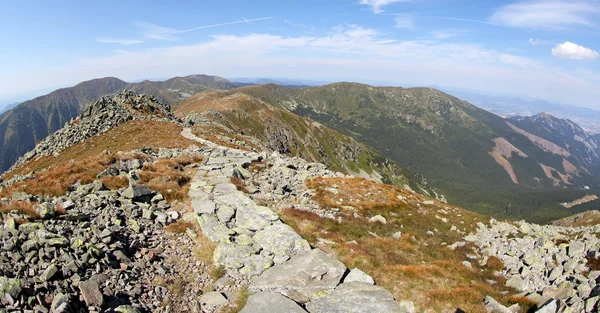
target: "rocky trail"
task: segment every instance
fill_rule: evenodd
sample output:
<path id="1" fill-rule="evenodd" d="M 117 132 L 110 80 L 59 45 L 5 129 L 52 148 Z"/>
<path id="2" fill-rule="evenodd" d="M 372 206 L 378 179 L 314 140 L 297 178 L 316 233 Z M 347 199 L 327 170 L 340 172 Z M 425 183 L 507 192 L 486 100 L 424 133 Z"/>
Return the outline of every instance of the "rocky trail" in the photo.
<path id="1" fill-rule="evenodd" d="M 255 201 L 231 182 L 232 178 L 249 179 L 253 174 L 247 169 L 251 163 L 264 161 L 266 155 L 215 146 L 208 156 L 205 165 L 200 167 L 190 190 L 190 198 L 198 222 L 203 232 L 217 245 L 214 254 L 215 265 L 224 267 L 229 275 L 243 284 L 247 283 L 251 294 L 242 313 L 259 312 L 413 312 L 412 303 L 397 303 L 390 292 L 374 284 L 373 279 L 358 269 L 349 270 L 335 258 L 318 249 L 314 249 L 290 227 L 282 222 L 275 211 L 268 207 L 257 205 Z M 341 175 L 326 170 L 321 166 L 296 159 L 289 159 L 275 155 L 268 158 L 279 158 L 274 162 L 279 170 L 290 172 L 293 168 L 297 177 Z M 299 185 L 284 181 L 285 185 L 269 188 L 277 192 L 280 199 L 300 194 Z M 274 196 L 268 193 L 257 197 L 263 199 Z M 184 131 L 184 135 L 194 138 Z M 261 192 L 253 192 L 254 197 Z"/>

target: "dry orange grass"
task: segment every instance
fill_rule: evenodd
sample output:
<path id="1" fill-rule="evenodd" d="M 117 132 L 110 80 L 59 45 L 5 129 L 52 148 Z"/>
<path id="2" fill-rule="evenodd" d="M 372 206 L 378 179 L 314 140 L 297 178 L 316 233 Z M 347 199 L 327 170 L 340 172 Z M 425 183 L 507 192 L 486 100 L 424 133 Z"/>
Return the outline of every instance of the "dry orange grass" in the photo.
<path id="1" fill-rule="evenodd" d="M 178 221 L 169 225 L 165 227 L 165 231 L 172 233 L 178 234 L 182 234 L 185 233 L 188 228 L 193 229 L 194 229 L 194 225 L 193 223 L 182 220 L 178 220 Z"/>
<path id="2" fill-rule="evenodd" d="M 113 153 L 105 154 L 104 151 L 129 151 L 139 149 L 145 146 L 156 148 L 184 148 L 196 143 L 181 136 L 181 127 L 175 123 L 152 121 L 131 121 L 122 124 L 99 136 L 89 138 L 86 142 L 67 148 L 57 156 L 48 156 L 33 160 L 18 167 L 11 172 L 6 174 L 3 178 L 8 179 L 18 174 L 24 174 L 36 170 L 35 179 L 17 183 L 10 187 L 4 189 L 0 196 L 7 197 L 14 191 L 24 191 L 30 194 L 43 194 L 53 196 L 61 196 L 74 184 L 78 182 L 85 184 L 93 182 L 101 171 L 120 160 L 134 157 L 149 160 L 148 156 L 142 154 L 135 156 L 127 156 L 121 157 Z M 127 186 L 125 178 L 111 177 L 102 180 L 110 189 L 116 189 Z M 201 162 L 201 157 L 188 156 L 178 160 L 179 164 L 187 164 Z M 169 186 L 162 186 L 165 190 Z"/>
<path id="3" fill-rule="evenodd" d="M 245 193 L 248 193 L 248 191 L 244 182 L 241 178 L 232 176 L 230 179 L 230 182 L 234 185 L 235 185 L 238 191 L 241 191 Z"/>
<path id="4" fill-rule="evenodd" d="M 123 176 L 117 176 L 111 177 L 113 176 L 109 176 L 101 179 L 102 183 L 108 188 L 112 190 L 117 190 L 121 188 L 124 188 L 129 186 L 129 181 L 127 177 Z"/>
<path id="5" fill-rule="evenodd" d="M 382 184 L 362 178 L 328 178 L 319 177 L 305 181 L 307 187 L 316 191 L 316 199 L 321 207 L 332 208 L 344 205 L 349 206 L 359 207 L 364 210 L 371 210 L 380 207 L 391 206 L 400 204 L 401 202 L 397 196 L 405 193 L 405 190 L 395 186 Z"/>
<path id="6" fill-rule="evenodd" d="M 32 171 L 37 171 L 55 166 L 58 164 L 66 164 L 72 160 L 80 160 L 96 156 L 107 150 L 112 151 L 132 151 L 146 146 L 154 148 L 186 148 L 191 145 L 197 145 L 197 142 L 185 138 L 180 135 L 182 127 L 174 123 L 169 122 L 151 121 L 129 121 L 98 136 L 90 138 L 83 143 L 68 148 L 61 152 L 58 157 L 48 156 L 33 160 L 22 165 L 3 176 L 4 181 L 16 175 L 21 174 L 26 174 Z"/>
<path id="7" fill-rule="evenodd" d="M 430 309 L 435 312 L 454 312 L 458 309 L 468 312 L 486 312 L 483 302 L 484 296 L 489 295 L 506 304 L 510 302 L 503 298 L 502 292 L 506 290 L 503 278 L 495 277 L 494 273 L 502 264 L 492 259 L 487 265 L 481 266 L 474 260 L 470 269 L 461 263 L 467 259 L 466 254 L 471 253 L 472 244 L 452 251 L 445 246 L 462 239 L 463 234 L 450 230 L 453 225 L 466 233 L 472 231 L 478 221 L 485 222 L 485 217 L 433 200 L 410 191 L 358 178 L 317 178 L 306 181 L 307 187 L 314 190 L 314 200 L 324 207 L 343 209 L 338 216 L 341 221 L 321 217 L 314 213 L 295 209 L 284 209 L 282 219 L 312 244 L 334 253 L 349 268 L 359 268 L 373 277 L 378 284 L 384 286 L 393 293 L 397 300 L 413 300 L 418 310 Z M 369 218 L 375 215 L 383 215 L 388 223 L 369 223 Z M 319 237 L 335 244 L 319 244 Z M 399 240 L 392 237 L 398 231 L 403 232 Z"/>
<path id="8" fill-rule="evenodd" d="M 32 219 L 37 219 L 40 217 L 35 209 L 35 205 L 38 203 L 26 201 L 14 201 L 9 204 L 4 203 L 0 203 L 0 212 L 5 213 L 11 212 L 13 211 L 17 211 L 27 216 Z"/>
<path id="9" fill-rule="evenodd" d="M 143 184 L 156 191 L 161 193 L 167 201 L 177 200 L 182 201 L 188 198 L 189 184 L 191 180 L 191 174 L 185 167 L 193 163 L 199 163 L 204 159 L 200 156 L 186 156 L 175 158 L 159 160 L 151 165 L 145 165 L 138 174 L 140 178 L 140 184 Z"/>
<path id="10" fill-rule="evenodd" d="M 45 171 L 38 172 L 35 179 L 16 183 L 10 187 L 5 189 L 0 195 L 7 196 L 14 191 L 23 191 L 29 194 L 37 195 L 40 194 L 52 196 L 61 196 L 74 184 L 78 182 L 85 184 L 93 182 L 98 174 L 107 167 L 116 162 L 117 160 L 114 154 L 104 155 L 100 154 L 95 156 L 73 161 L 57 164 Z"/>

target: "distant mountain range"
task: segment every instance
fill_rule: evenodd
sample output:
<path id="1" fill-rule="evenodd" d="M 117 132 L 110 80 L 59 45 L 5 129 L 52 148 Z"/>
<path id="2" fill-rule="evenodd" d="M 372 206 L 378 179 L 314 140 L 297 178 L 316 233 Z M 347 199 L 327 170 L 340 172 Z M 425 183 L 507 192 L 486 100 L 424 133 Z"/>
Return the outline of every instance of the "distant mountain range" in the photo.
<path id="1" fill-rule="evenodd" d="M 162 102 L 170 104 L 175 103 L 197 93 L 211 89 L 229 89 L 247 85 L 240 83 L 233 83 L 221 77 L 202 75 L 192 75 L 184 77 L 176 77 L 165 81 L 155 82 L 146 80 L 138 83 L 128 83 L 116 78 L 105 78 L 92 80 L 81 83 L 73 87 L 60 89 L 46 95 L 22 103 L 0 116 L 0 171 L 5 171 L 22 155 L 35 147 L 35 144 L 64 125 L 79 114 L 81 110 L 94 101 L 104 96 L 110 95 L 124 89 L 132 90 L 138 93 L 145 93 L 154 95 Z"/>
<path id="2" fill-rule="evenodd" d="M 404 181 L 413 188 L 430 191 L 433 187 L 447 196 L 450 201 L 479 212 L 505 216 L 525 216 L 539 220 L 565 216 L 561 203 L 570 202 L 586 194 L 584 187 L 597 188 L 600 171 L 599 136 L 589 134 L 573 121 L 560 119 L 544 113 L 529 117 L 516 116 L 506 119 L 453 96 L 432 88 L 375 87 L 363 84 L 342 82 L 321 86 L 301 88 L 294 84 L 287 87 L 275 84 L 255 85 L 249 81 L 233 82 L 217 76 L 192 75 L 160 81 L 125 82 L 116 78 L 105 78 L 88 81 L 23 103 L 0 116 L 0 170 L 5 171 L 22 155 L 33 148 L 35 144 L 67 123 L 93 101 L 124 89 L 154 95 L 162 102 L 175 105 L 185 116 L 197 114 L 214 122 L 230 132 L 257 138 L 267 148 L 325 163 L 335 169 L 367 174 L 376 167 L 383 181 L 400 184 Z M 321 130 L 320 124 L 327 126 L 346 136 Z M 421 183 L 420 174 L 427 178 L 427 185 Z M 321 123 L 310 125 L 308 118 Z M 393 177 L 405 177 L 394 182 Z M 348 142 L 349 136 L 357 143 Z M 286 83 L 301 83 L 290 80 Z"/>
<path id="3" fill-rule="evenodd" d="M 460 91 L 448 89 L 448 92 L 477 106 L 496 114 L 505 117 L 518 116 L 530 116 L 542 112 L 546 112 L 554 116 L 565 119 L 570 119 L 587 131 L 593 133 L 600 133 L 600 111 L 581 107 L 552 103 L 541 100 L 528 100 L 515 97 L 487 96 L 473 92 Z"/>

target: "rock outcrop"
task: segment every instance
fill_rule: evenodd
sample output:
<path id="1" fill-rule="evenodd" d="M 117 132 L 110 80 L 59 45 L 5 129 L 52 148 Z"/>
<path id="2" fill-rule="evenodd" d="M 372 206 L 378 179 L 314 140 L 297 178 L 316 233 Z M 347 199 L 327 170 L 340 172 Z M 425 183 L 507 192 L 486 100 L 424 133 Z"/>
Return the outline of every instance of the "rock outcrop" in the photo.
<path id="1" fill-rule="evenodd" d="M 73 120 L 62 128 L 38 143 L 35 148 L 17 160 L 17 162 L 10 168 L 12 169 L 25 162 L 38 157 L 55 154 L 73 145 L 83 142 L 90 137 L 98 135 L 127 121 L 132 120 L 175 120 L 170 105 L 159 102 L 154 96 L 148 95 L 138 95 L 131 91 L 124 91 L 117 94 L 113 97 L 103 97 L 83 110 L 78 118 Z"/>

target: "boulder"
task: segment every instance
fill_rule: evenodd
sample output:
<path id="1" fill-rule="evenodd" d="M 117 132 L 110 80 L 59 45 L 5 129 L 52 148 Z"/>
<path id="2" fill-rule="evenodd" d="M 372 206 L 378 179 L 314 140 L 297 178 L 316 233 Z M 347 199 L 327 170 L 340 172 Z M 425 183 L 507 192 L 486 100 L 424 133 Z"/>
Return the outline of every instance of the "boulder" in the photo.
<path id="1" fill-rule="evenodd" d="M 256 233 L 253 239 L 257 243 L 265 250 L 274 254 L 277 259 L 287 260 L 290 257 L 301 251 L 306 251 L 310 250 L 310 245 L 289 226 L 284 224 L 276 224 L 274 225 L 268 226 L 264 229 Z"/>
<path id="2" fill-rule="evenodd" d="M 360 269 L 355 268 L 350 271 L 350 272 L 344 279 L 344 283 L 357 282 L 365 283 L 374 285 L 375 283 L 372 277 L 360 270 Z"/>
<path id="3" fill-rule="evenodd" d="M 313 300 L 306 305 L 307 310 L 311 313 L 360 313 L 364 312 L 375 313 L 406 313 L 405 307 L 401 307 L 395 300 L 392 294 L 383 287 L 359 282 L 343 283 L 330 293 L 323 297 Z"/>
<path id="4" fill-rule="evenodd" d="M 22 290 L 22 288 L 21 281 L 18 279 L 14 279 L 2 276 L 0 276 L 0 292 L 4 295 L 8 295 L 14 299 L 16 299 L 20 294 Z"/>
<path id="5" fill-rule="evenodd" d="M 378 215 L 371 217 L 368 222 L 375 223 L 387 224 L 387 220 L 383 216 L 379 215 Z"/>
<path id="6" fill-rule="evenodd" d="M 135 186 L 131 186 L 124 190 L 122 193 L 123 196 L 133 201 L 138 202 L 150 203 L 152 198 L 156 193 L 146 186 L 142 185 L 137 185 Z"/>
<path id="7" fill-rule="evenodd" d="M 55 214 L 54 206 L 50 203 L 45 202 L 36 206 L 35 207 L 36 212 L 39 214 L 40 218 L 44 219 L 48 219 L 52 218 Z"/>
<path id="8" fill-rule="evenodd" d="M 59 271 L 58 267 L 54 264 L 51 264 L 50 266 L 46 268 L 42 274 L 40 275 L 40 279 L 43 281 L 48 281 L 52 279 L 58 272 Z"/>
<path id="9" fill-rule="evenodd" d="M 228 300 L 224 297 L 222 293 L 214 291 L 213 292 L 209 292 L 202 295 L 200 299 L 200 303 L 204 306 L 213 307 L 223 306 L 227 304 Z"/>
<path id="10" fill-rule="evenodd" d="M 104 303 L 104 298 L 102 293 L 100 290 L 98 281 L 95 279 L 90 279 L 90 280 L 79 283 L 79 288 L 82 296 L 85 302 L 88 306 L 92 306 L 101 307 Z"/>
<path id="11" fill-rule="evenodd" d="M 51 312 L 54 313 L 65 313 L 70 312 L 70 299 L 69 295 L 65 295 L 60 293 L 58 293 L 53 299 L 51 306 Z"/>
<path id="12" fill-rule="evenodd" d="M 216 207 L 216 203 L 211 200 L 196 199 L 192 200 L 192 207 L 196 213 L 201 214 L 211 214 L 215 213 Z"/>
<path id="13" fill-rule="evenodd" d="M 295 302 L 278 293 L 272 292 L 259 292 L 249 297 L 246 306 L 238 313 L 267 313 L 265 312 L 274 313 L 305 313 L 307 312 Z"/>
<path id="14" fill-rule="evenodd" d="M 267 270 L 260 276 L 253 281 L 249 287 L 250 292 L 267 291 L 274 291 L 281 292 L 285 290 L 294 290 L 299 292 L 311 299 L 313 299 L 323 292 L 331 291 L 339 284 L 347 268 L 339 261 L 329 256 L 318 248 L 310 251 L 304 251 L 299 253 L 287 262 L 275 266 Z"/>

